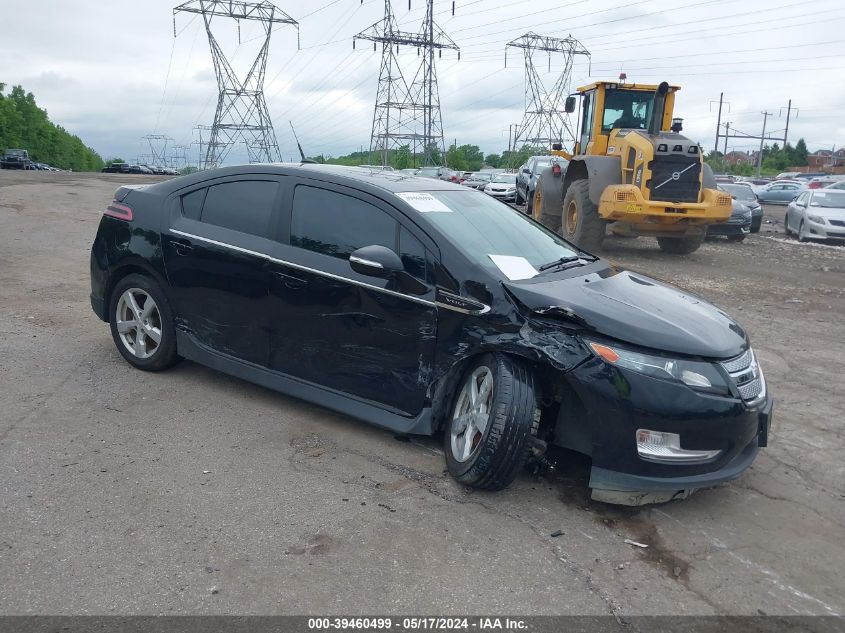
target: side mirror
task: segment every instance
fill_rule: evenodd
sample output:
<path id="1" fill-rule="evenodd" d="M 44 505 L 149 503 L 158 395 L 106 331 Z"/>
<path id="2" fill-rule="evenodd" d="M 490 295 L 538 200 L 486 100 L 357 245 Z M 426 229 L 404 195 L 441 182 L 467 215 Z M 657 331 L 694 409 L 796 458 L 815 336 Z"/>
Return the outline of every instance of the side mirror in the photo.
<path id="1" fill-rule="evenodd" d="M 522 172 L 526 174 L 530 174 L 531 172 L 531 170 L 530 169 L 526 167 L 527 168 L 523 168 Z"/>
<path id="2" fill-rule="evenodd" d="M 386 247 L 378 245 L 372 245 L 356 249 L 349 257 L 349 262 L 352 269 L 360 274 L 374 277 L 387 278 L 396 273 L 402 271 L 404 267 L 400 258 L 394 251 Z"/>
<path id="3" fill-rule="evenodd" d="M 565 113 L 572 113 L 575 111 L 576 103 L 576 98 L 573 96 L 568 96 L 565 101 Z"/>

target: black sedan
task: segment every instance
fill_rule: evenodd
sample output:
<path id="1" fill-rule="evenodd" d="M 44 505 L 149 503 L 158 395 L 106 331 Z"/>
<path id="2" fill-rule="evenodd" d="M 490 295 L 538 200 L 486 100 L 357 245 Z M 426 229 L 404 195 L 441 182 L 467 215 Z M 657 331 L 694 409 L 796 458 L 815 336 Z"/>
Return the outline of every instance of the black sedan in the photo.
<path id="1" fill-rule="evenodd" d="M 744 240 L 751 231 L 753 219 L 752 210 L 747 206 L 736 199 L 732 199 L 732 213 L 727 222 L 709 225 L 707 228 L 707 237 L 722 236 L 727 237 L 729 241 L 735 241 L 740 242 Z"/>
<path id="2" fill-rule="evenodd" d="M 102 218 L 91 252 L 91 303 L 97 316 L 108 323 L 118 352 L 134 367 L 152 371 L 165 369 L 182 357 L 404 434 L 443 434 L 448 469 L 460 483 L 495 490 L 509 485 L 525 462 L 552 443 L 590 455 L 593 497 L 627 505 L 685 497 L 691 490 L 738 477 L 766 444 L 772 405 L 762 372 L 743 328 L 725 313 L 693 295 L 606 262 L 567 243 L 531 219 L 477 191 L 437 180 L 333 166 L 304 164 L 299 166 L 255 165 L 212 170 L 151 185 L 119 188 Z"/>
<path id="3" fill-rule="evenodd" d="M 758 233 L 761 227 L 763 216 L 763 209 L 756 195 L 749 185 L 743 184 L 730 184 L 720 183 L 718 187 L 725 192 L 730 193 L 735 200 L 746 206 L 751 210 L 752 220 L 750 230 L 751 233 Z"/>

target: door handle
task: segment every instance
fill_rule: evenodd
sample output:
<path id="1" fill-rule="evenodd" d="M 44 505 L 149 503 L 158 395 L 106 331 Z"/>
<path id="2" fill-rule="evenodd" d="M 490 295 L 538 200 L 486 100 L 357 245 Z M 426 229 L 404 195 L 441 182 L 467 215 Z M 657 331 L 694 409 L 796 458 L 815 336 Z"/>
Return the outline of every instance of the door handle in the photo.
<path id="1" fill-rule="evenodd" d="M 192 244 L 186 240 L 180 240 L 172 239 L 170 243 L 174 249 L 177 255 L 184 256 L 188 254 L 194 248 Z"/>
<path id="2" fill-rule="evenodd" d="M 308 281 L 279 271 L 275 271 L 271 274 L 289 289 L 295 290 L 304 288 L 308 285 Z"/>

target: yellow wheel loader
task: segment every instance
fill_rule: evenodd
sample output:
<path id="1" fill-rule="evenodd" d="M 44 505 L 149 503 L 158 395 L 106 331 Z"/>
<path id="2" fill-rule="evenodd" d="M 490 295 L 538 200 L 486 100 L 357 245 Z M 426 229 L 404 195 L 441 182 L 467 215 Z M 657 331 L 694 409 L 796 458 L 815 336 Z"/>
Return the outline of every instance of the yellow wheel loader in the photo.
<path id="1" fill-rule="evenodd" d="M 664 83 L 657 85 L 598 82 L 578 88 L 581 104 L 577 140 L 572 154 L 555 144 L 552 152 L 559 162 L 543 171 L 535 188 L 534 217 L 586 251 L 600 248 L 608 228 L 618 236 L 656 236 L 662 251 L 682 255 L 695 251 L 703 242 L 708 225 L 727 221 L 731 215 L 732 197 L 717 189 L 712 171 L 704 161 L 699 144 L 681 135 L 681 119 L 673 119 L 675 93 L 681 88 Z M 576 96 L 566 99 L 566 111 L 572 113 L 576 108 Z"/>

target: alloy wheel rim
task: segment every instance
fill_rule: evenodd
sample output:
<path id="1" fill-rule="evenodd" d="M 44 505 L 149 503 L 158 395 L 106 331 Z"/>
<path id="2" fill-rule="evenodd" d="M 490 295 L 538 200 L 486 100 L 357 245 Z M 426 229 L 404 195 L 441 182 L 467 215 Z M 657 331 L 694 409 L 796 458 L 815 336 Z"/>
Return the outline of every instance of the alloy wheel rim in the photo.
<path id="1" fill-rule="evenodd" d="M 480 449 L 489 418 L 493 400 L 493 374 L 489 367 L 481 366 L 474 370 L 464 383 L 456 403 L 450 430 L 450 440 L 452 455 L 457 462 L 468 462 Z"/>
<path id="2" fill-rule="evenodd" d="M 566 227 L 568 235 L 574 235 L 577 227 L 577 206 L 575 201 L 571 201 L 567 208 L 566 219 Z"/>
<path id="3" fill-rule="evenodd" d="M 162 327 L 161 316 L 158 306 L 150 295 L 144 290 L 137 288 L 129 288 L 121 296 L 116 307 L 115 324 L 119 337 L 126 350 L 136 358 L 143 360 L 152 357 L 159 348 L 162 336 Z"/>

